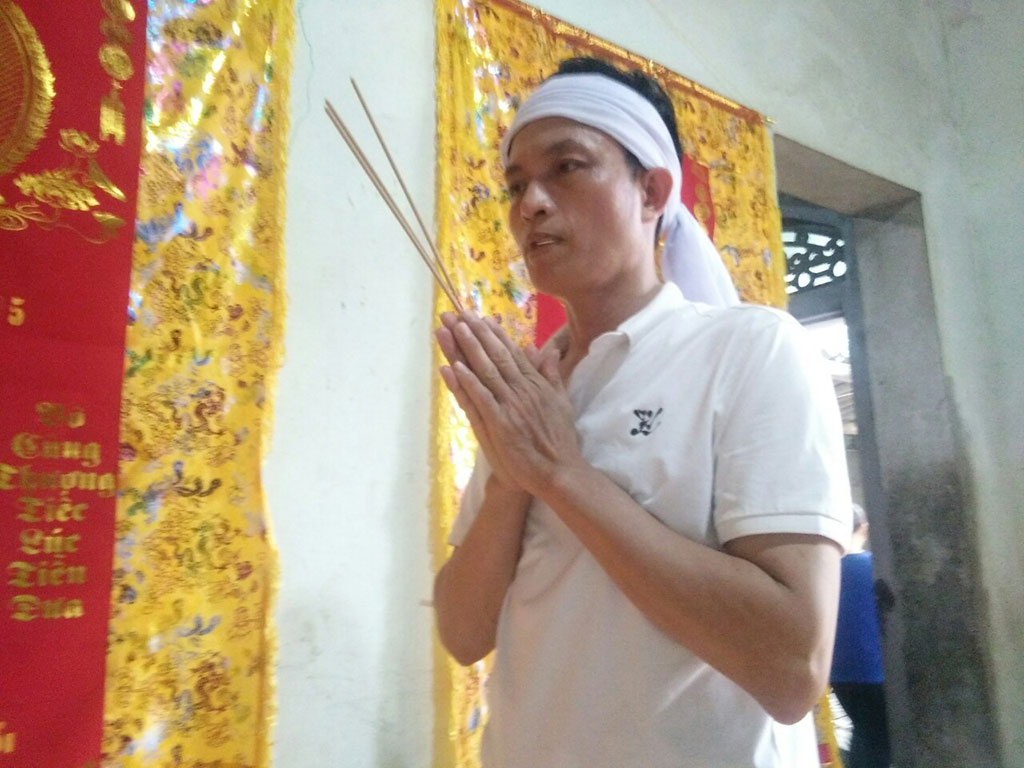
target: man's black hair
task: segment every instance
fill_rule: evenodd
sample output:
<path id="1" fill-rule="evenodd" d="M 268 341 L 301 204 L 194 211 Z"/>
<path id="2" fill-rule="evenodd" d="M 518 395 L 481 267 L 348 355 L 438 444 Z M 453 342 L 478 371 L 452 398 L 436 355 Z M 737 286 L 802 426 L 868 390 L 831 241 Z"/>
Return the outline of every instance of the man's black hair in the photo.
<path id="1" fill-rule="evenodd" d="M 650 102 L 658 112 L 668 129 L 678 157 L 682 158 L 682 151 L 674 109 L 670 99 L 658 81 L 638 70 L 626 71 L 618 68 L 606 60 L 590 57 L 577 57 L 564 60 L 560 64 L 556 74 L 599 74 L 610 78 L 634 90 Z"/>

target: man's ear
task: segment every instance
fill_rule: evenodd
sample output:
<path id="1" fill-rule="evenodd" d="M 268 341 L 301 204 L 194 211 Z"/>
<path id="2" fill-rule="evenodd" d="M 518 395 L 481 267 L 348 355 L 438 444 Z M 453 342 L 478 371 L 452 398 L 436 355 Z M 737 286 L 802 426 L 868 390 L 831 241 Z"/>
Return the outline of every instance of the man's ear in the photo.
<path id="1" fill-rule="evenodd" d="M 643 181 L 643 192 L 644 220 L 657 219 L 662 215 L 668 203 L 672 187 L 672 177 L 670 172 L 664 168 L 645 169 Z"/>

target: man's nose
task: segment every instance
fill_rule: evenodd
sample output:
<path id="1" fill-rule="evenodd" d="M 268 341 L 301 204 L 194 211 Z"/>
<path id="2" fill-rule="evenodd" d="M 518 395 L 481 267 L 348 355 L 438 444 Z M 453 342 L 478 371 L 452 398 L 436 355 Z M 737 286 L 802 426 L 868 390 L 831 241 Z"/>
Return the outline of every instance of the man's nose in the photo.
<path id="1" fill-rule="evenodd" d="M 520 202 L 520 213 L 526 219 L 531 219 L 539 215 L 545 215 L 550 212 L 552 205 L 551 199 L 543 184 L 536 180 L 532 180 L 525 185 Z"/>

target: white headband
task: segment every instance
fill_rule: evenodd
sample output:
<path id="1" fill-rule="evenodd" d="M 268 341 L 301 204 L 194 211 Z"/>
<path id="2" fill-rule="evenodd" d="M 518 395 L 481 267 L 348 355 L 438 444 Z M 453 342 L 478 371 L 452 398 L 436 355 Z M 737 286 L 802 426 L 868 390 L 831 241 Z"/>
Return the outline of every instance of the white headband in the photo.
<path id="1" fill-rule="evenodd" d="M 662 272 L 665 278 L 679 286 L 686 299 L 723 306 L 738 304 L 737 294 L 719 253 L 701 226 L 681 202 L 681 165 L 667 127 L 653 105 L 635 90 L 608 77 L 594 73 L 556 75 L 543 82 L 520 106 L 500 146 L 502 161 L 508 165 L 511 142 L 517 132 L 528 124 L 545 117 L 564 117 L 597 129 L 610 136 L 636 157 L 644 168 L 666 168 L 672 176 L 672 190 L 661 221 L 666 238 L 662 254 Z"/>

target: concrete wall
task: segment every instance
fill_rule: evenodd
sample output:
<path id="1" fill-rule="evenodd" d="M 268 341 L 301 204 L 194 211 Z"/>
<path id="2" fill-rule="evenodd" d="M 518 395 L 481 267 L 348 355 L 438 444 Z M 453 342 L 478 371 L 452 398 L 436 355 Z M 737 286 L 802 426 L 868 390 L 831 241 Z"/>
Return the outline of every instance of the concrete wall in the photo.
<path id="1" fill-rule="evenodd" d="M 325 0 L 298 0 L 287 221 L 289 310 L 285 362 L 278 387 L 273 448 L 266 467 L 267 491 L 284 570 L 278 608 L 280 650 L 275 766 L 430 766 L 433 725 L 429 541 L 426 502 L 429 484 L 430 279 L 323 114 L 322 99 L 330 97 L 367 145 L 373 135 L 362 127 L 347 78 L 355 76 L 370 103 L 422 212 L 433 213 L 434 119 L 434 32 L 431 0 L 379 0 L 371 5 Z M 546 0 L 540 8 L 653 59 L 773 118 L 780 135 L 920 192 L 943 358 L 962 426 L 987 586 L 993 661 L 1007 766 L 1024 765 L 1024 667 L 1024 566 L 1021 553 L 1024 419 L 1017 403 L 1024 388 L 1024 358 L 1016 333 L 1021 324 L 1024 110 L 1021 87 L 1023 8 L 1011 0 L 861 0 L 782 0 L 775 2 L 660 0 L 629 4 L 604 0 Z"/>
<path id="2" fill-rule="evenodd" d="M 966 214 L 968 246 L 957 259 L 977 282 L 977 304 L 958 302 L 954 285 L 940 303 L 952 362 L 965 345 L 975 344 L 986 352 L 974 371 L 970 354 L 963 354 L 964 367 L 950 368 L 961 391 L 976 476 L 975 497 L 982 515 L 979 540 L 991 619 L 994 671 L 1008 766 L 1024 766 L 1024 484 L 1024 409 L 1015 404 L 1024 401 L 1024 345 L 1021 340 L 1024 281 L 1024 226 L 1024 50 L 1019 43 L 1024 27 L 1024 3 L 987 0 L 945 16 L 943 42 L 949 62 L 950 86 L 955 96 L 952 120 L 963 162 L 962 186 L 954 197 Z"/>

